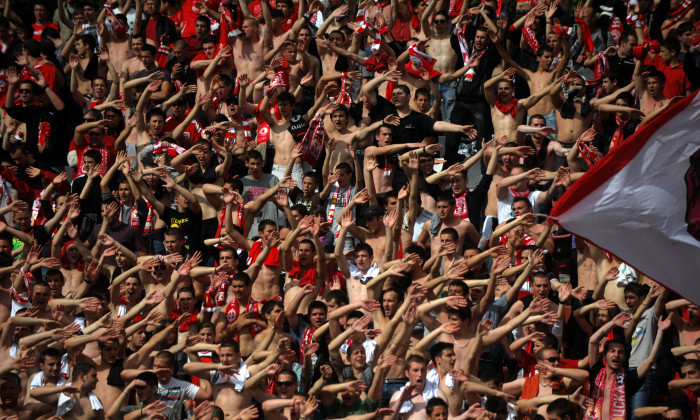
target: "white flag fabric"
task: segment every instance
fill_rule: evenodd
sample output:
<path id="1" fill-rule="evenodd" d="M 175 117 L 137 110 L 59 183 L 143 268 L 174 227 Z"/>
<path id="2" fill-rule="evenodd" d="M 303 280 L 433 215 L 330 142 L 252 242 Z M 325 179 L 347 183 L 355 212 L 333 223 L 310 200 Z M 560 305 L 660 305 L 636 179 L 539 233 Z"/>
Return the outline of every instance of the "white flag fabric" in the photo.
<path id="1" fill-rule="evenodd" d="M 700 304 L 700 191 L 700 96 L 697 91 L 672 106 L 610 152 L 569 188 L 552 210 L 551 215 L 565 229 L 612 253 L 647 276 L 673 290 L 696 304 Z"/>

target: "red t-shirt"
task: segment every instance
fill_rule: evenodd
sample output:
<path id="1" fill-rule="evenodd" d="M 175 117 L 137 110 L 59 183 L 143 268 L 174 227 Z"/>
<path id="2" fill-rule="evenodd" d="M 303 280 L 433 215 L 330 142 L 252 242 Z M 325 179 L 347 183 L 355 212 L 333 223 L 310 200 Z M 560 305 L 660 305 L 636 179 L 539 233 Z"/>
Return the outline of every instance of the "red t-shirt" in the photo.
<path id="1" fill-rule="evenodd" d="M 35 64 L 34 68 L 40 71 L 43 75 L 48 86 L 57 93 L 58 93 L 59 88 L 56 84 L 56 70 L 55 66 L 51 63 L 45 60 L 40 60 Z M 36 80 L 28 70 L 25 67 L 20 74 L 20 80 L 31 80 L 36 82 Z"/>
<path id="2" fill-rule="evenodd" d="M 89 141 L 86 133 L 84 139 L 80 146 L 76 146 L 74 140 L 71 140 L 69 151 L 76 151 L 78 161 L 76 169 L 73 172 L 73 176 L 77 177 L 84 174 L 83 159 L 84 153 L 88 150 L 99 150 L 102 156 L 101 171 L 101 175 L 104 176 L 105 172 L 114 164 L 116 156 L 116 152 L 113 146 L 115 139 L 109 135 L 105 135 L 103 139 L 103 147 L 99 149 L 93 148 L 89 146 Z"/>
<path id="3" fill-rule="evenodd" d="M 183 135 L 186 139 L 192 142 L 198 141 L 201 137 L 201 133 L 202 129 L 200 125 L 195 118 L 187 127 L 184 132 Z M 169 115 L 166 119 L 163 131 L 163 136 L 172 136 L 174 129 L 185 119 L 176 119 L 173 115 Z"/>
<path id="4" fill-rule="evenodd" d="M 686 96 L 686 90 L 691 89 L 692 85 L 686 75 L 684 69 L 682 62 L 675 66 L 667 66 L 663 61 L 658 54 L 651 61 L 648 56 L 644 64 L 651 64 L 665 74 L 666 80 L 664 88 L 664 96 L 669 99 L 678 96 Z"/>
<path id="5" fill-rule="evenodd" d="M 182 37 L 185 38 L 195 35 L 195 21 L 200 15 L 194 5 L 197 0 L 182 0 Z M 218 11 L 221 0 L 207 0 L 205 3 L 209 9 Z"/>
<path id="6" fill-rule="evenodd" d="M 33 39 L 38 40 L 36 41 L 41 41 L 41 35 L 44 29 L 47 28 L 53 28 L 58 31 L 60 32 L 60 30 L 59 26 L 52 22 L 50 22 L 45 25 L 41 25 L 37 23 L 34 23 L 31 25 L 33 29 Z"/>

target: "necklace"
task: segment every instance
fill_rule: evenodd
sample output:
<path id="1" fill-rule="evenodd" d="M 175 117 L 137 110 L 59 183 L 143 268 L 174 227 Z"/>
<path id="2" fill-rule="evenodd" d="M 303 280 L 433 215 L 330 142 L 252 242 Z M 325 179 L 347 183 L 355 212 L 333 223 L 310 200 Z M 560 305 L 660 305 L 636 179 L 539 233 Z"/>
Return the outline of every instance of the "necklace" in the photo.
<path id="1" fill-rule="evenodd" d="M 468 347 L 471 340 L 471 338 L 469 338 L 467 339 L 467 343 L 463 346 L 458 343 L 456 337 L 455 339 L 454 334 L 451 334 L 452 338 L 453 338 L 454 344 L 460 348 L 464 348 Z"/>

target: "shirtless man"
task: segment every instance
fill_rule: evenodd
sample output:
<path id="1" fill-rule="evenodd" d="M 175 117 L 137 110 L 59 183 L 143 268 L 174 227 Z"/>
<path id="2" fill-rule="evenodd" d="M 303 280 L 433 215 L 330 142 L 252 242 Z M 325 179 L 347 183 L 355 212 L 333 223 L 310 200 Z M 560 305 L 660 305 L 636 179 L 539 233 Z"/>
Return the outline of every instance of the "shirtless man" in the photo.
<path id="1" fill-rule="evenodd" d="M 549 93 L 551 85 L 526 98 L 518 100 L 514 94 L 514 84 L 512 79 L 516 72 L 516 69 L 511 67 L 499 75 L 488 80 L 484 85 L 484 95 L 487 102 L 491 108 L 491 113 L 494 129 L 495 139 L 505 135 L 510 139 L 517 139 L 517 127 L 523 122 L 528 110 Z M 498 93 L 496 97 L 493 93 L 493 86 L 498 84 Z"/>
<path id="2" fill-rule="evenodd" d="M 103 43 L 105 43 L 109 52 L 109 58 L 115 69 L 123 71 L 125 63 L 140 54 L 141 48 L 139 44 L 137 49 L 133 44 L 132 39 L 143 39 L 139 38 L 130 38 L 127 33 L 113 35 L 108 31 L 104 31 L 100 35 Z M 126 20 L 118 18 L 121 22 L 126 25 Z M 111 77 L 110 73 L 107 78 Z M 144 69 L 140 68 L 137 71 Z"/>
<path id="3" fill-rule="evenodd" d="M 125 58 L 120 67 L 118 67 L 115 61 L 115 68 L 119 68 L 121 69 L 120 77 L 123 91 L 123 85 L 136 73 L 145 69 L 140 57 L 142 47 L 146 44 L 146 38 L 144 34 L 135 34 L 131 36 L 130 49 L 132 56 L 131 58 Z"/>
<path id="4" fill-rule="evenodd" d="M 346 279 L 348 296 L 350 303 L 355 303 L 368 298 L 367 289 L 365 285 L 373 278 L 379 274 L 379 267 L 384 263 L 380 260 L 381 264 L 377 263 L 376 256 L 373 252 L 373 246 L 368 245 L 369 243 L 361 243 L 354 248 L 355 258 L 354 263 L 349 263 L 343 252 L 345 243 L 345 237 L 348 231 L 354 232 L 361 236 L 371 234 L 371 230 L 365 231 L 354 225 L 350 212 L 346 212 L 343 217 L 341 230 L 336 242 L 335 250 L 336 260 L 340 270 Z M 381 240 L 382 250 L 384 252 L 384 245 L 386 241 L 386 231 L 381 219 L 383 215 L 383 211 L 381 216 L 372 215 L 373 213 L 364 213 L 371 219 L 377 219 L 374 223 L 382 226 L 381 236 L 377 231 L 373 233 L 374 239 Z M 377 210 L 382 209 L 377 206 L 372 206 Z M 371 226 L 372 222 L 370 220 L 367 226 Z"/>
<path id="5" fill-rule="evenodd" d="M 392 144 L 393 134 L 393 128 L 387 124 L 381 124 L 374 135 L 376 142 L 376 146 L 372 145 L 365 149 L 365 160 L 364 167 L 368 177 L 371 176 L 377 194 L 387 193 L 393 190 L 392 184 L 396 170 L 399 164 L 397 156 L 397 153 L 407 148 L 422 148 L 425 146 L 421 143 L 397 144 Z"/>
<path id="6" fill-rule="evenodd" d="M 584 131 L 591 127 L 592 118 L 594 114 L 593 107 L 590 102 L 592 98 L 587 95 L 586 88 L 586 81 L 574 71 L 570 71 L 564 78 L 562 83 L 556 82 L 550 91 L 552 102 L 556 110 L 557 130 L 558 128 L 557 139 L 561 144 L 573 144 Z M 562 89 L 562 85 L 566 86 L 566 94 Z"/>
<path id="7" fill-rule="evenodd" d="M 470 222 L 454 216 L 454 212 L 456 203 L 453 195 L 448 193 L 441 193 L 436 200 L 437 204 L 438 226 L 434 226 L 433 219 L 424 224 L 420 235 L 418 241 L 424 248 L 430 248 L 432 255 L 438 255 L 441 245 L 439 233 L 446 228 L 452 228 L 457 231 L 460 239 L 456 244 L 456 250 L 461 256 L 465 239 L 467 239 L 474 245 L 479 244 L 480 236 L 475 228 Z"/>
<path id="8" fill-rule="evenodd" d="M 670 102 L 670 98 L 666 98 L 664 92 L 665 82 L 666 82 L 664 73 L 658 70 L 654 70 L 647 73 L 643 73 L 643 60 L 637 60 L 635 64 L 634 77 L 635 89 L 639 98 L 640 105 L 640 109 L 646 116 L 656 110 L 665 106 Z"/>
<path id="9" fill-rule="evenodd" d="M 427 381 L 427 364 L 425 360 L 422 356 L 413 354 L 407 358 L 405 364 L 406 368 L 404 373 L 409 382 L 405 386 L 392 395 L 390 406 L 394 413 L 387 417 L 391 420 L 426 420 L 427 418 L 425 407 L 429 399 L 437 397 L 447 401 L 447 397 L 442 390 L 437 388 L 433 382 Z M 409 403 L 410 409 L 406 410 L 406 403 Z"/>
<path id="10" fill-rule="evenodd" d="M 383 125 L 392 125 L 397 126 L 400 121 L 398 117 L 394 115 L 387 116 L 382 120 L 378 121 L 367 127 L 352 132 L 348 128 L 349 111 L 345 105 L 339 105 L 331 114 L 331 118 L 336 130 L 333 137 L 337 142 L 330 159 L 330 167 L 335 168 L 339 162 L 345 162 L 353 166 L 354 157 L 350 150 L 351 147 L 355 149 L 359 148 L 358 143 Z"/>
<path id="11" fill-rule="evenodd" d="M 48 405 L 56 407 L 56 415 L 60 416 L 65 419 L 82 419 L 86 420 L 91 419 L 104 419 L 104 410 L 100 400 L 93 392 L 98 384 L 97 372 L 94 366 L 88 363 L 80 362 L 73 367 L 72 376 L 72 383 L 60 386 L 53 386 L 39 387 L 30 391 L 30 396 Z"/>
<path id="12" fill-rule="evenodd" d="M 52 408 L 47 405 L 34 402 L 28 402 L 25 400 L 20 404 L 20 397 L 22 386 L 20 377 L 14 373 L 8 372 L 0 377 L 0 387 L 3 391 L 0 403 L 0 417 L 5 418 L 15 418 L 16 415 L 20 420 L 25 420 L 36 419 L 43 415 L 52 412 Z"/>
<path id="13" fill-rule="evenodd" d="M 221 344 L 218 353 L 220 360 L 218 365 L 199 362 L 192 362 L 184 365 L 184 369 L 188 374 L 211 381 L 214 403 L 223 410 L 226 419 L 234 419 L 236 414 L 248 407 L 255 395 L 256 400 L 261 402 L 269 398 L 275 398 L 271 395 L 266 397 L 264 391 L 257 389 L 257 383 L 266 378 L 268 373 L 275 373 L 274 369 L 267 369 L 272 363 L 276 361 L 283 352 L 287 352 L 290 342 L 288 338 L 280 339 L 278 344 L 261 363 L 250 366 L 241 361 L 241 354 L 238 344 L 234 341 L 226 341 Z"/>
<path id="14" fill-rule="evenodd" d="M 229 340 L 234 334 L 238 334 L 238 341 L 245 356 L 249 355 L 253 350 L 254 336 L 265 327 L 265 323 L 261 319 L 259 312 L 258 302 L 253 299 L 250 293 L 252 280 L 246 273 L 236 273 L 230 281 L 228 292 L 231 297 L 227 298 L 228 305 L 219 314 L 216 320 L 215 325 L 216 333 L 215 342 L 223 342 Z"/>
<path id="15" fill-rule="evenodd" d="M 246 74 L 253 79 L 262 71 L 265 55 L 269 50 L 272 43 L 272 25 L 264 25 L 262 32 L 262 39 L 259 35 L 259 24 L 257 20 L 252 18 L 248 18 L 244 20 L 241 29 L 241 33 L 236 39 L 233 44 L 233 58 L 238 74 Z M 260 2 L 267 21 L 270 16 L 269 7 L 265 1 Z"/>
<path id="16" fill-rule="evenodd" d="M 317 102 L 305 115 L 292 115 L 296 98 L 290 92 L 282 92 L 277 95 L 277 103 L 282 119 L 278 120 L 272 116 L 268 109 L 270 95 L 265 95 L 258 107 L 264 120 L 270 127 L 271 131 L 270 140 L 275 148 L 275 153 L 273 164 L 272 175 L 282 179 L 292 156 L 294 149 L 303 139 L 309 126 L 309 122 L 313 119 L 321 102 Z M 311 168 L 304 169 L 301 158 L 296 158 L 292 176 L 301 186 L 303 173 Z M 329 113 L 332 108 L 332 104 L 320 110 L 322 115 Z"/>
<path id="17" fill-rule="evenodd" d="M 680 299 L 666 303 L 666 309 L 670 311 L 678 309 L 684 306 L 687 307 L 688 316 L 689 320 L 685 320 L 682 316 L 676 316 L 673 318 L 673 322 L 679 333 L 679 344 L 681 347 L 686 346 L 695 346 L 696 341 L 700 338 L 700 307 L 691 303 L 685 299 Z M 684 356 L 687 358 L 697 359 L 696 353 L 692 352 Z"/>
<path id="18" fill-rule="evenodd" d="M 534 72 L 525 69 L 516 63 L 505 50 L 501 42 L 498 42 L 498 36 L 492 36 L 492 42 L 496 46 L 499 53 L 509 67 L 515 68 L 518 75 L 525 79 L 528 84 L 531 93 L 547 91 L 550 89 L 549 85 L 562 76 L 565 70 L 571 54 L 565 37 L 561 39 L 562 47 L 564 54 L 561 60 L 565 65 L 558 65 L 555 70 L 551 70 L 554 57 L 554 50 L 548 46 L 543 46 L 538 49 L 537 54 L 538 69 Z M 528 109 L 527 115 L 531 116 L 537 114 L 544 116 L 547 125 L 556 129 L 556 122 L 554 106 L 551 99 L 547 94 L 541 100 Z M 556 134 L 553 134 L 552 139 L 556 140 Z"/>

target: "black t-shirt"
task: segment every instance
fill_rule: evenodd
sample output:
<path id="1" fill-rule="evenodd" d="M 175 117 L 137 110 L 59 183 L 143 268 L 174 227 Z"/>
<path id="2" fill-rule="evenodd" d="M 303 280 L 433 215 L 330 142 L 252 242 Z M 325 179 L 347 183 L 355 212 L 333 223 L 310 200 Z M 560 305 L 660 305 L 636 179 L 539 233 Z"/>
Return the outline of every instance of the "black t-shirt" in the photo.
<path id="1" fill-rule="evenodd" d="M 187 208 L 185 212 L 179 212 L 169 207 L 165 207 L 162 219 L 166 224 L 168 228 L 175 227 L 181 230 L 186 240 L 186 245 L 198 244 L 200 235 L 202 217 L 201 213 L 195 213 L 191 210 Z"/>
<path id="2" fill-rule="evenodd" d="M 17 120 L 26 123 L 27 130 L 26 137 L 26 142 L 33 147 L 38 149 L 39 128 L 42 122 L 47 122 L 51 128 L 47 132 L 46 146 L 42 153 L 37 156 L 37 160 L 52 166 L 63 166 L 67 163 L 66 158 L 72 134 L 67 134 L 73 132 L 72 128 L 68 129 L 67 124 L 71 123 L 71 113 L 68 106 L 60 111 L 56 110 L 52 105 L 44 106 L 31 105 L 27 107 L 12 106 L 6 109 L 8 115 Z"/>
<path id="3" fill-rule="evenodd" d="M 402 118 L 399 125 L 394 128 L 394 133 L 393 144 L 402 144 L 420 142 L 425 138 L 433 136 L 433 127 L 436 121 L 424 114 L 412 110 L 409 114 Z M 377 94 L 377 104 L 370 112 L 370 117 L 374 122 L 384 118 L 389 115 L 393 114 L 398 115 L 396 106 L 386 99 Z"/>
<path id="4" fill-rule="evenodd" d="M 631 82 L 634 71 L 635 64 L 633 58 L 634 57 L 628 57 L 622 58 L 617 55 L 608 58 L 610 70 L 614 70 L 618 76 L 618 86 L 621 87 L 628 85 Z"/>
<path id="5" fill-rule="evenodd" d="M 637 368 L 627 368 L 624 375 L 625 391 L 627 402 L 627 406 L 630 407 L 630 399 L 643 385 L 646 377 L 640 378 L 637 372 Z M 591 390 L 594 390 L 595 382 L 601 370 L 605 368 L 603 364 L 603 353 L 597 363 L 591 368 L 589 380 L 591 386 Z"/>

